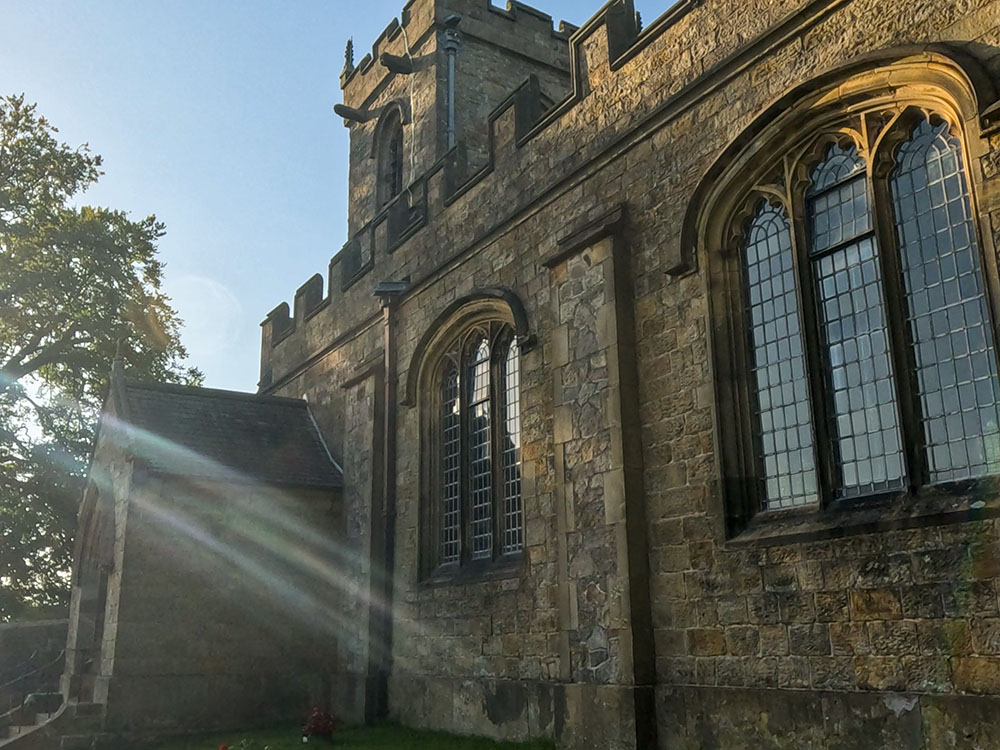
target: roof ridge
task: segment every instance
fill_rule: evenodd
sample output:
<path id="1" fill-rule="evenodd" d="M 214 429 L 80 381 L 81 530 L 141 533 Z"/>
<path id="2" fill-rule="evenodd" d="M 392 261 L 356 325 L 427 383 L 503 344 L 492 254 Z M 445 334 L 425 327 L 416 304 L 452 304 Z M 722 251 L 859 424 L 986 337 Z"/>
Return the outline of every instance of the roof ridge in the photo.
<path id="1" fill-rule="evenodd" d="M 307 407 L 307 402 L 303 399 L 288 397 L 259 394 L 198 386 L 147 381 L 142 381 L 130 378 L 125 378 L 124 383 L 126 390 L 135 389 L 175 393 L 207 398 L 223 398 L 233 400 L 291 405 Z"/>

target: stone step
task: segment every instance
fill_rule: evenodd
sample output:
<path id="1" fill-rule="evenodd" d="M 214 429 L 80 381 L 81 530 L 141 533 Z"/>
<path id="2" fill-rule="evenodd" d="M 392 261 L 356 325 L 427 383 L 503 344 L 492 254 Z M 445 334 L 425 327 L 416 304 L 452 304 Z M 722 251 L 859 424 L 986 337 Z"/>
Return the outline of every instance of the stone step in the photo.
<path id="1" fill-rule="evenodd" d="M 34 719 L 36 724 L 41 724 L 49 720 L 54 713 L 45 713 L 35 713 Z"/>
<path id="2" fill-rule="evenodd" d="M 78 717 L 85 716 L 98 716 L 103 714 L 104 704 L 95 702 L 79 702 L 74 704 L 74 715 Z"/>
<path id="3" fill-rule="evenodd" d="M 75 716 L 72 721 L 71 731 L 80 734 L 87 732 L 99 732 L 103 727 L 103 716 L 85 715 L 83 716 Z"/>

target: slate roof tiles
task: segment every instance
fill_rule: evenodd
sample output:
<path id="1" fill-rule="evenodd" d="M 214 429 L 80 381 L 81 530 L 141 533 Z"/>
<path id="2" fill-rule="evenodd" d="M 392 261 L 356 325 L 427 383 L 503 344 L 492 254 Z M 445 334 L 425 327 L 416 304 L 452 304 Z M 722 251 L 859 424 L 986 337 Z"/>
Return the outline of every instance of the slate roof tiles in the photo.
<path id="1" fill-rule="evenodd" d="M 306 402 L 302 400 L 186 386 L 145 383 L 127 379 L 119 381 L 118 393 L 131 436 L 132 450 L 152 470 L 170 474 L 242 482 L 259 482 L 277 485 L 323 488 L 342 487 L 342 472 L 330 455 Z"/>

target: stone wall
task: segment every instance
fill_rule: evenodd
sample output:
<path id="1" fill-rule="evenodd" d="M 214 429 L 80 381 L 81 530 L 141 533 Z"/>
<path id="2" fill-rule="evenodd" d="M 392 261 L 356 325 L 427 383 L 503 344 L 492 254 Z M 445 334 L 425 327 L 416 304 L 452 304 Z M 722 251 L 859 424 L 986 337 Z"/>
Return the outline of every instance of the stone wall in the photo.
<path id="1" fill-rule="evenodd" d="M 5 680 L 20 675 L 11 673 L 17 671 L 19 666 L 27 663 L 40 664 L 39 658 L 47 655 L 52 659 L 65 648 L 67 625 L 67 620 L 63 619 L 24 622 L 0 623 L 0 670 Z"/>
<path id="2" fill-rule="evenodd" d="M 958 524 L 931 520 L 913 528 L 867 528 L 836 539 L 739 540 L 726 533 L 705 257 L 681 240 L 685 217 L 704 175 L 733 140 L 787 92 L 830 70 L 881 50 L 948 41 L 993 68 L 1000 52 L 1000 2 L 891 2 L 868 0 L 781 0 L 746 3 L 709 0 L 679 5 L 625 45 L 610 8 L 572 37 L 578 55 L 569 97 L 527 131 L 519 130 L 516 102 L 493 120 L 493 167 L 465 185 L 449 185 L 444 165 L 427 173 L 426 222 L 390 254 L 376 250 L 370 271 L 343 293 L 333 264 L 328 305 L 272 348 L 266 320 L 264 357 L 276 392 L 345 403 L 341 386 L 379 349 L 381 320 L 372 291 L 377 280 L 411 278 L 398 309 L 401 390 L 420 339 L 448 304 L 477 288 L 504 286 L 523 299 L 537 344 L 522 360 L 523 458 L 526 552 L 519 569 L 503 577 L 431 587 L 420 580 L 421 429 L 419 404 L 398 411 L 395 647 L 390 706 L 405 723 L 505 737 L 558 736 L 567 747 L 590 746 L 602 726 L 626 730 L 601 739 L 608 748 L 641 746 L 639 687 L 656 684 L 659 747 L 960 747 L 1000 747 L 991 723 L 1000 695 L 999 541 L 993 496 L 988 497 L 986 513 Z M 634 368 L 636 409 L 617 432 L 635 438 L 642 459 L 638 478 L 621 491 L 613 481 L 616 414 L 605 398 L 598 409 L 574 387 L 609 388 L 599 345 L 605 320 L 595 313 L 609 302 L 605 275 L 578 255 L 551 269 L 565 239 L 623 204 L 628 286 L 615 297 L 630 300 L 636 350 L 624 349 Z M 995 142 L 971 134 L 979 212 L 1000 227 Z M 363 410 L 330 406 L 325 428 L 355 435 L 360 425 L 331 418 L 365 419 Z M 648 593 L 653 643 L 636 648 L 642 592 Z M 620 508 L 641 509 L 637 535 L 617 516 Z M 648 544 L 648 578 L 629 551 Z M 983 220 L 983 248 L 994 258 L 990 221 Z"/>
<path id="3" fill-rule="evenodd" d="M 66 698 L 86 702 L 93 700 L 96 680 L 109 665 L 102 660 L 102 653 L 113 651 L 118 618 L 118 595 L 121 579 L 121 562 L 124 551 L 124 526 L 127 515 L 127 499 L 131 490 L 133 468 L 128 456 L 123 431 L 114 426 L 120 413 L 115 398 L 109 398 L 106 407 L 108 418 L 98 433 L 93 454 L 101 459 L 93 462 L 94 469 L 79 509 L 75 545 L 65 672 L 61 681 L 61 690 Z"/>
<path id="4" fill-rule="evenodd" d="M 545 103 L 549 105 L 563 99 L 569 92 L 569 50 L 565 34 L 554 31 L 550 17 L 519 8 L 510 13 L 498 13 L 497 9 L 482 2 L 451 2 L 449 6 L 464 16 L 458 28 L 463 36 L 463 45 L 456 57 L 456 122 L 459 140 L 467 150 L 468 167 L 470 172 L 485 165 L 488 157 L 488 118 L 495 108 L 512 94 L 515 88 L 532 75 L 537 75 Z"/>
<path id="5" fill-rule="evenodd" d="M 238 727 L 303 718 L 311 705 L 329 700 L 329 677 L 342 671 L 336 656 L 341 635 L 352 620 L 341 604 L 349 591 L 342 572 L 342 517 L 331 493 L 312 490 L 280 490 L 248 485 L 142 476 L 134 478 L 126 512 L 121 577 L 113 594 L 117 617 L 113 641 L 105 645 L 94 699 L 107 705 L 106 728 L 131 733 L 191 731 L 219 727 Z"/>

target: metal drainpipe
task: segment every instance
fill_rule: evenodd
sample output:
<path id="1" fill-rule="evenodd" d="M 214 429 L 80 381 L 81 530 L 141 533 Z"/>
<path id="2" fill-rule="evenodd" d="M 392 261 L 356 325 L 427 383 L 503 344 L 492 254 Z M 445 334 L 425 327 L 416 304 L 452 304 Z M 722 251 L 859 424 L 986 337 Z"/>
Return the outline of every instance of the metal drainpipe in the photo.
<path id="1" fill-rule="evenodd" d="M 394 584 L 396 497 L 397 484 L 396 467 L 396 426 L 398 354 L 396 345 L 395 316 L 399 301 L 409 286 L 409 280 L 402 282 L 382 282 L 376 286 L 375 294 L 380 300 L 383 312 L 383 392 L 381 476 L 382 480 L 381 495 L 382 505 L 379 523 L 381 534 L 376 542 L 381 548 L 381 570 L 374 575 L 375 590 L 373 599 L 379 609 L 376 626 L 376 672 L 373 698 L 376 705 L 366 710 L 367 718 L 384 718 L 389 714 L 388 684 L 392 669 L 392 651 L 394 616 Z"/>
<path id="2" fill-rule="evenodd" d="M 463 43 L 462 33 L 458 31 L 457 26 L 461 20 L 461 16 L 451 15 L 443 21 L 446 27 L 443 36 L 442 45 L 448 57 L 447 102 L 447 146 L 449 150 L 455 146 L 456 140 L 455 92 L 455 78 L 456 56 Z"/>

